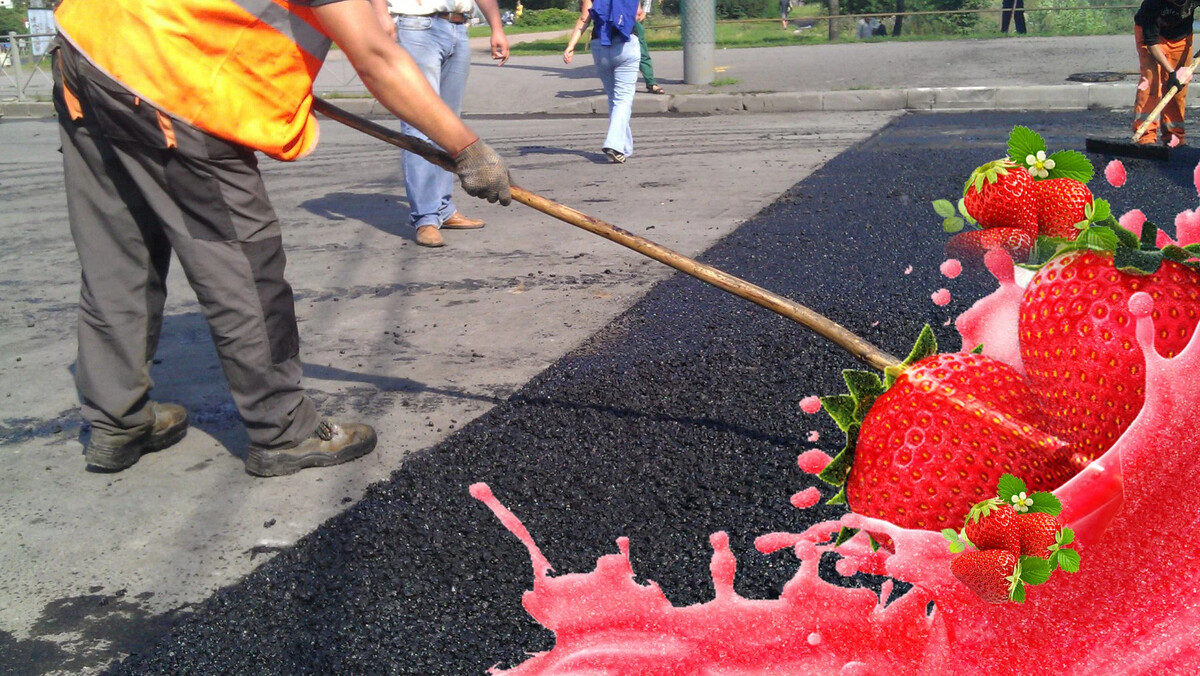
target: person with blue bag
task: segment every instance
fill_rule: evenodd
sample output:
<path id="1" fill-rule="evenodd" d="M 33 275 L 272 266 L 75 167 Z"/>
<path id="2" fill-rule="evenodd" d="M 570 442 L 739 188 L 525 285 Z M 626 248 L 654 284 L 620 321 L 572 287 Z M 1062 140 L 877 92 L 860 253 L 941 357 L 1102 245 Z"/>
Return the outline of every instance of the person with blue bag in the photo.
<path id="1" fill-rule="evenodd" d="M 563 55 L 564 62 L 570 64 L 577 44 L 589 23 L 594 23 L 590 48 L 607 96 L 609 113 L 609 127 L 602 150 L 612 163 L 624 163 L 634 150 L 630 121 L 641 55 L 639 39 L 635 33 L 639 7 L 638 0 L 581 0 L 580 14 Z"/>

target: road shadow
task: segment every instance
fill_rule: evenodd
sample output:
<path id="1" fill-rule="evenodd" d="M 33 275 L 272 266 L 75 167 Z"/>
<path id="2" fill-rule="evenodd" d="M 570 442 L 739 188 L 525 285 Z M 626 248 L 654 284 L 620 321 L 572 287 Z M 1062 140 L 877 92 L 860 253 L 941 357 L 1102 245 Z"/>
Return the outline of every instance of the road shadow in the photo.
<path id="1" fill-rule="evenodd" d="M 536 155 L 575 155 L 596 164 L 606 164 L 611 161 L 601 152 L 595 152 L 579 149 L 572 149 L 542 146 L 518 146 L 517 151 L 521 157 Z"/>
<path id="2" fill-rule="evenodd" d="M 367 224 L 387 234 L 403 237 L 410 240 L 414 239 L 414 230 L 408 224 L 409 204 L 405 195 L 396 196 L 378 193 L 360 193 L 336 192 L 303 202 L 298 206 L 313 214 L 329 221 L 357 220 Z M 398 190 L 403 191 L 403 182 L 397 185 Z"/>

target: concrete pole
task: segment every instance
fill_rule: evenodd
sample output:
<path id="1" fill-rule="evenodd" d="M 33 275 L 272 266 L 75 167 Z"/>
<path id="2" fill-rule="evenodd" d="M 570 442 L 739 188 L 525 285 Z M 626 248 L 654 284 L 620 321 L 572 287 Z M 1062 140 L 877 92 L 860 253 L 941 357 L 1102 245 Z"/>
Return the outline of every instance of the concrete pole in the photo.
<path id="1" fill-rule="evenodd" d="M 681 0 L 681 26 L 684 68 L 684 80 L 685 84 L 706 85 L 713 81 L 715 69 L 714 55 L 715 43 L 715 0 Z"/>
<path id="2" fill-rule="evenodd" d="M 832 42 L 837 40 L 839 36 L 837 26 L 837 22 L 835 18 L 839 13 L 839 4 L 838 0 L 829 0 L 828 11 L 829 15 L 828 24 L 828 40 Z"/>
<path id="3" fill-rule="evenodd" d="M 9 57 L 14 70 L 18 101 L 24 101 L 24 87 L 22 82 L 23 76 L 20 50 L 16 32 L 8 32 L 9 48 Z"/>

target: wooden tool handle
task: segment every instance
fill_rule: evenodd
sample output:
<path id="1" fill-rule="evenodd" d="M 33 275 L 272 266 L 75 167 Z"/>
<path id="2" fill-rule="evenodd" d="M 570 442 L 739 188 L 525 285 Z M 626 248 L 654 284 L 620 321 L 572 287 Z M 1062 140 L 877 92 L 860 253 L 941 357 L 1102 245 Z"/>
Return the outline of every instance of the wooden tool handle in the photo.
<path id="1" fill-rule="evenodd" d="M 1165 94 L 1150 114 L 1146 121 L 1139 126 L 1132 136 L 1131 141 L 1136 143 L 1142 136 L 1150 125 L 1157 121 L 1162 112 L 1166 106 L 1175 96 L 1181 88 L 1172 86 Z M 1194 73 L 1198 65 L 1200 65 L 1200 50 L 1193 57 L 1191 65 L 1187 67 L 1189 74 Z"/>
<path id="2" fill-rule="evenodd" d="M 601 236 L 803 325 L 831 341 L 868 365 L 880 370 L 900 363 L 899 359 L 886 353 L 832 320 L 798 303 L 708 265 L 701 263 L 637 235 L 516 186 L 511 185 L 513 199 L 534 209 L 567 223 Z M 314 109 L 331 119 L 391 144 L 418 154 L 435 164 L 453 172 L 454 162 L 444 150 L 421 139 L 400 133 L 341 109 L 320 98 L 314 98 Z"/>

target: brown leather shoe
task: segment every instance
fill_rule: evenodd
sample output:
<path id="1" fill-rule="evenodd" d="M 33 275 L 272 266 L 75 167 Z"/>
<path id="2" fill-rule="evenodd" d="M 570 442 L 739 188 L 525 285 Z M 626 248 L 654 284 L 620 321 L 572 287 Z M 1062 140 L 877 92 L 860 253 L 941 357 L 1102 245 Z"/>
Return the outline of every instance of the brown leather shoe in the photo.
<path id="1" fill-rule="evenodd" d="M 418 244 L 422 246 L 435 248 L 444 246 L 444 240 L 441 235 L 437 226 L 431 225 L 424 225 L 417 228 L 415 235 L 415 239 Z"/>
<path id="2" fill-rule="evenodd" d="M 119 445 L 109 445 L 94 432 L 85 452 L 85 460 L 92 469 L 113 472 L 123 470 L 138 462 L 142 455 L 165 449 L 183 439 L 187 433 L 188 419 L 186 410 L 180 405 L 168 403 L 160 403 L 151 401 L 150 405 L 154 414 L 153 424 L 141 437 Z"/>
<path id="3" fill-rule="evenodd" d="M 485 221 L 469 218 L 457 211 L 442 223 L 442 228 L 449 229 L 478 229 L 485 226 Z"/>
<path id="4" fill-rule="evenodd" d="M 374 430 L 368 425 L 357 423 L 345 423 L 323 420 L 311 436 L 294 447 L 281 449 L 264 449 L 252 447 L 248 450 L 245 465 L 246 472 L 254 476 L 265 477 L 289 475 L 306 468 L 331 466 L 347 462 L 369 454 L 375 447 L 377 439 Z"/>

